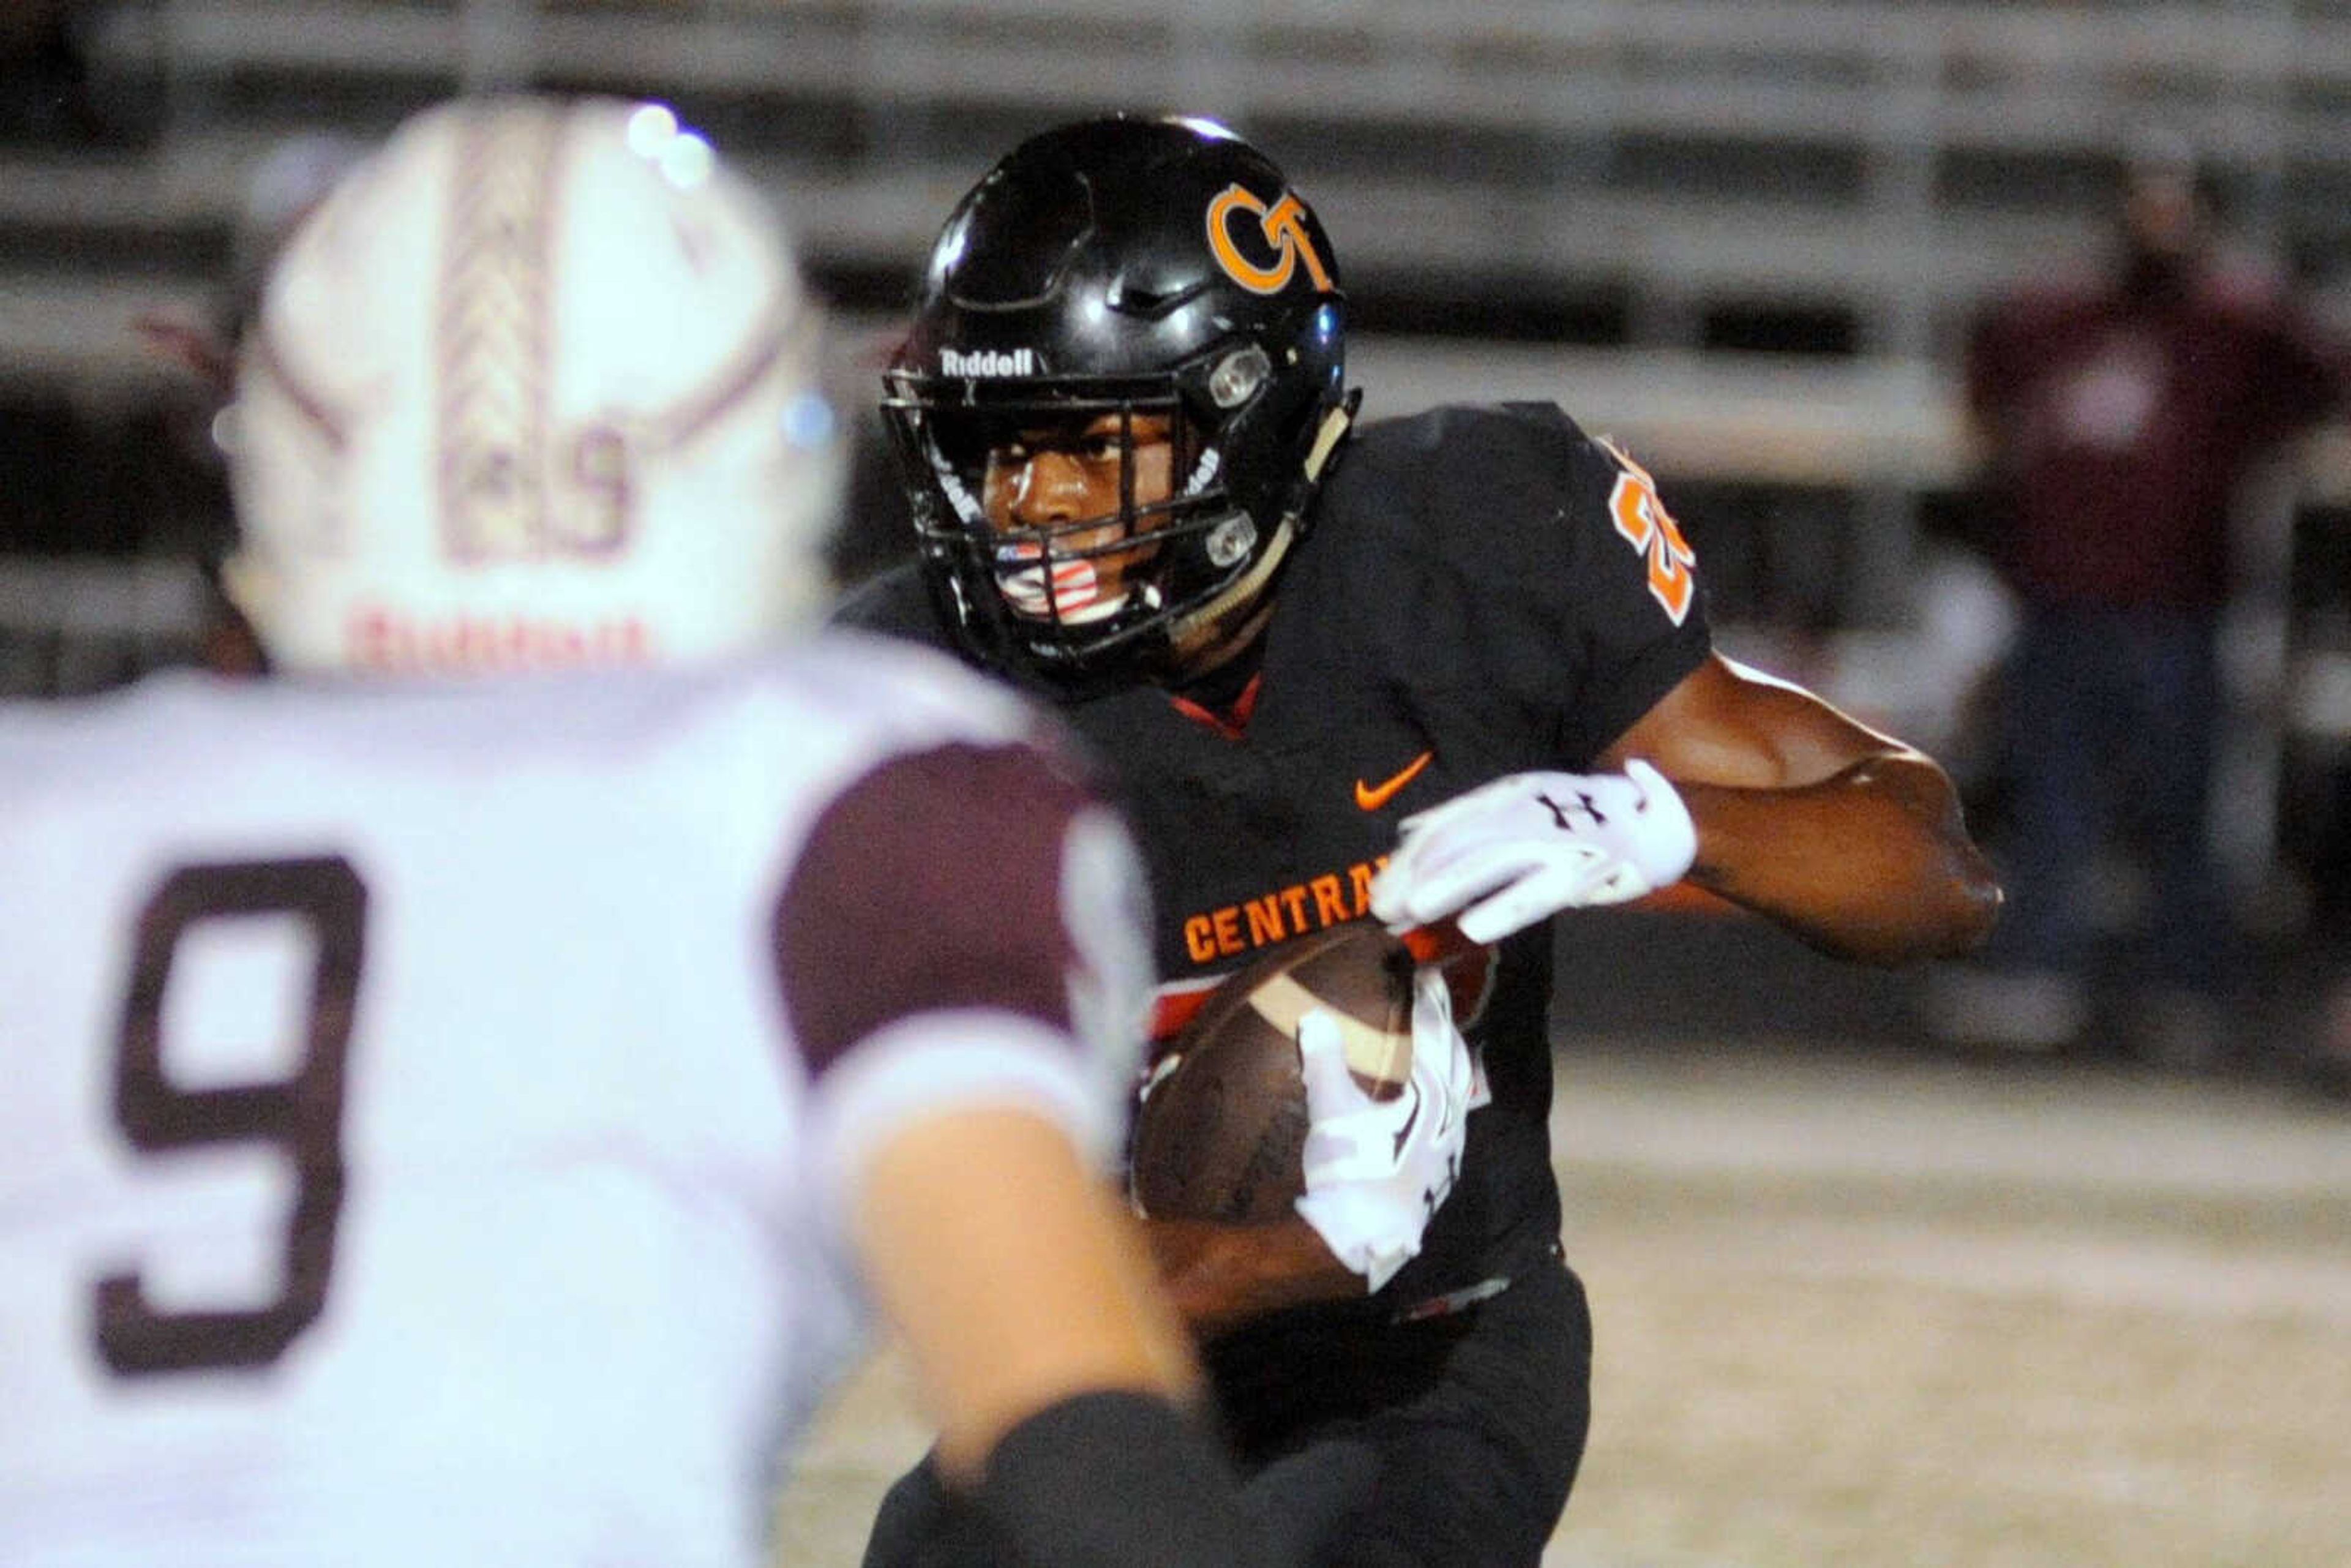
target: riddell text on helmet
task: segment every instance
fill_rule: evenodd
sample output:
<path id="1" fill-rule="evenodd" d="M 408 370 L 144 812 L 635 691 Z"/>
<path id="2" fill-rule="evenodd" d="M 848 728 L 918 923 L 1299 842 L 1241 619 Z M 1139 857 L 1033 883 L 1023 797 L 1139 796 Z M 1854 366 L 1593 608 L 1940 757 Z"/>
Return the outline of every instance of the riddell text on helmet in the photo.
<path id="1" fill-rule="evenodd" d="M 1028 377 L 1040 372 L 1034 349 L 1023 347 L 1010 350 L 985 350 L 967 352 L 943 347 L 938 355 L 940 372 L 946 375 L 974 377 Z"/>
<path id="2" fill-rule="evenodd" d="M 348 662 L 352 667 L 388 673 L 519 671 L 648 663 L 655 643 L 650 628 L 635 615 L 585 622 L 515 614 L 461 615 L 419 618 L 380 606 L 355 611 L 347 625 Z"/>

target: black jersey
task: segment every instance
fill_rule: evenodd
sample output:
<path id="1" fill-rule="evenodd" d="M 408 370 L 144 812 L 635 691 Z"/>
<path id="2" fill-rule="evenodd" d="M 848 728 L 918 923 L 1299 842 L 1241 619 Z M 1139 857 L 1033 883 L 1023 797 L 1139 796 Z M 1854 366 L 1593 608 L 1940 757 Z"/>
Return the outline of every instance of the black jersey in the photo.
<path id="1" fill-rule="evenodd" d="M 1065 712 L 1123 782 L 1152 872 L 1161 977 L 1176 984 L 1220 976 L 1287 938 L 1368 915 L 1368 889 L 1405 817 L 1504 774 L 1537 768 L 1581 770 L 1707 656 L 1710 639 L 1688 549 L 1640 469 L 1548 403 L 1446 408 L 1363 427 L 1343 450 L 1279 587 L 1245 723 L 1228 723 L 1161 689 L 1141 686 L 1066 705 Z M 1380 1310 L 1400 1310 L 1501 1277 L 1557 1243 L 1561 1216 L 1549 1155 L 1551 938 L 1543 925 L 1501 943 L 1483 1007 L 1467 1030 L 1481 1052 L 1492 1101 L 1471 1114 L 1463 1174 L 1414 1260 L 1379 1295 Z M 911 565 L 868 583 L 839 612 L 845 622 L 953 645 Z"/>

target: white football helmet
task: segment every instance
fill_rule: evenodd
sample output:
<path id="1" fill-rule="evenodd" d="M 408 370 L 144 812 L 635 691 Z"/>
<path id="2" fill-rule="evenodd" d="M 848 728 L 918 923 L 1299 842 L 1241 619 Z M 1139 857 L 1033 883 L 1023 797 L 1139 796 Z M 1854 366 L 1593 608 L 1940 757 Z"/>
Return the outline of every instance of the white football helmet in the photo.
<path id="1" fill-rule="evenodd" d="M 278 668 L 392 673 L 496 672 L 589 664 L 680 662 L 741 649 L 817 617 L 830 591 L 823 553 L 839 506 L 842 466 L 839 423 L 822 392 L 823 326 L 771 209 L 662 105 L 523 97 L 458 100 L 418 115 L 340 183 L 279 255 L 242 349 L 230 459 L 242 540 L 225 577 Z"/>

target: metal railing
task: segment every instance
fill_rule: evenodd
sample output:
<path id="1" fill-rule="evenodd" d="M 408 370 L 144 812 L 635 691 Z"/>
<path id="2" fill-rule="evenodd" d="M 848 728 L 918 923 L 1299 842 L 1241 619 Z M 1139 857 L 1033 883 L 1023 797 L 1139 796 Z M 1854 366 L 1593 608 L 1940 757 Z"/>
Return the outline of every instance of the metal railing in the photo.
<path id="1" fill-rule="evenodd" d="M 733 152 L 794 195 L 804 245 L 866 265 L 913 264 L 943 207 L 997 150 L 972 124 L 1035 125 L 1113 106 L 1200 110 L 1267 134 L 1363 265 L 1384 277 L 1510 277 L 1570 288 L 1604 283 L 1664 301 L 1644 322 L 1687 319 L 1682 302 L 1739 293 L 1851 304 L 1871 351 L 1928 351 L 1940 314 L 2083 237 L 2088 219 L 2064 172 L 2114 158 L 2150 120 L 2174 127 L 2231 178 L 2254 237 L 2330 257 L 2351 239 L 2351 14 L 2308 3 L 2019 5 L 1844 0 L 1509 0 L 1467 8 L 1441 0 L 832 0 L 634 1 L 149 0 L 121 6 L 101 45 L 118 63 L 152 71 L 170 106 L 161 141 L 142 154 L 70 172 L 59 159 L 0 158 L 0 225 L 73 209 L 120 222 L 225 222 L 259 140 L 289 128 L 281 109 L 332 84 L 341 113 L 364 113 L 371 87 L 390 112 L 438 91 L 535 84 L 597 86 L 727 106 Z M 810 105 L 848 128 L 812 149 L 788 129 Z"/>

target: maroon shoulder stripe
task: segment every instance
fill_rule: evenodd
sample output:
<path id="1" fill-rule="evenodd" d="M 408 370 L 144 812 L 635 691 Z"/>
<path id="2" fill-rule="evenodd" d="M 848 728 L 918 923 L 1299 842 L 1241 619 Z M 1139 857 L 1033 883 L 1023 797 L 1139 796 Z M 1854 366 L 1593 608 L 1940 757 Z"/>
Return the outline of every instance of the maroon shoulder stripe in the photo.
<path id="1" fill-rule="evenodd" d="M 844 790 L 823 812 L 778 896 L 773 927 L 774 957 L 787 1014 L 812 1075 L 820 1075 L 857 1042 L 896 1019 L 940 1009 L 1002 1008 L 1067 1030 L 1071 1026 L 1069 976 L 1077 953 L 1061 909 L 1061 862 L 1067 829 L 1091 798 L 1041 753 L 1028 746 L 957 744 L 893 758 Z"/>

